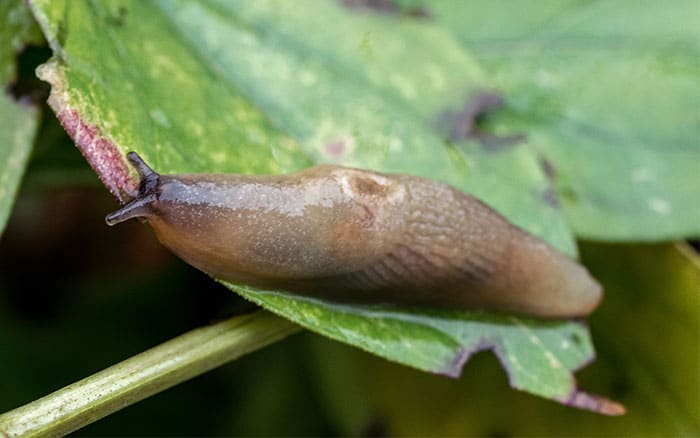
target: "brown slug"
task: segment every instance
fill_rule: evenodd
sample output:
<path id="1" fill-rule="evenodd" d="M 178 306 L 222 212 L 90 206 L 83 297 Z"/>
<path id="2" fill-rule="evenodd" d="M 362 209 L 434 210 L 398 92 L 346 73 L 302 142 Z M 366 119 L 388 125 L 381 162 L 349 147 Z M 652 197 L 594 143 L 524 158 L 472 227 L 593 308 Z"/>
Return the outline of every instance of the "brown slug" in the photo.
<path id="1" fill-rule="evenodd" d="M 225 174 L 196 174 L 158 175 L 133 151 L 127 157 L 141 177 L 139 192 L 135 200 L 105 218 L 110 226 L 132 218 L 143 218 L 151 224 L 159 240 L 183 260 L 214 277 L 237 283 L 336 300 L 366 303 L 385 303 L 501 312 L 549 318 L 566 318 L 588 315 L 601 301 L 601 288 L 582 266 L 511 223 L 481 201 L 446 184 L 415 176 L 381 173 L 323 164 L 289 175 L 261 176 Z"/>

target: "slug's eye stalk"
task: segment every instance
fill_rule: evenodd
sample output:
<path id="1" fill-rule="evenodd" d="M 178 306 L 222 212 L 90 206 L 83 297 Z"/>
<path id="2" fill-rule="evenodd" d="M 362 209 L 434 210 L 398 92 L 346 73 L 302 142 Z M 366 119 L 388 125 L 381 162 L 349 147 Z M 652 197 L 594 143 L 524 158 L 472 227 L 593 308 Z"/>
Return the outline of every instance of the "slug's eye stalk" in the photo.
<path id="1" fill-rule="evenodd" d="M 149 210 L 149 204 L 157 199 L 157 189 L 160 175 L 148 166 L 142 158 L 136 152 L 130 152 L 126 155 L 128 160 L 138 173 L 140 178 L 139 191 L 137 197 L 122 208 L 106 216 L 106 223 L 111 226 L 122 222 L 132 218 L 148 216 Z"/>
<path id="2" fill-rule="evenodd" d="M 152 193 L 157 185 L 159 177 L 159 174 L 149 167 L 141 157 L 137 153 L 132 151 L 127 154 L 127 158 L 139 175 L 140 179 L 139 193 L 138 198 L 142 197 Z"/>

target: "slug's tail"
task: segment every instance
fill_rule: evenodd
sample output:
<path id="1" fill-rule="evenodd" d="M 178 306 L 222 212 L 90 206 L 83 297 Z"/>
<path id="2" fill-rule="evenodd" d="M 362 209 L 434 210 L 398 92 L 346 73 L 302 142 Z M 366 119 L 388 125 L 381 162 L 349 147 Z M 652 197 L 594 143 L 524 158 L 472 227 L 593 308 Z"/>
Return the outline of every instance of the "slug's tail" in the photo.
<path id="1" fill-rule="evenodd" d="M 145 161 L 135 152 L 128 152 L 127 159 L 137 172 L 140 179 L 139 192 L 136 198 L 120 209 L 106 216 L 105 220 L 108 225 L 112 226 L 130 219 L 134 218 L 147 216 L 149 212 L 149 204 L 155 200 L 156 196 L 156 191 L 158 184 L 160 175 L 147 165 Z"/>
<path id="2" fill-rule="evenodd" d="M 515 266 L 528 266 L 527 271 L 520 272 L 520 277 L 515 284 L 523 284 L 525 293 L 520 295 L 528 307 L 528 313 L 537 316 L 557 318 L 565 318 L 584 317 L 590 314 L 600 303 L 602 299 L 602 287 L 590 274 L 586 268 L 543 242 L 528 235 L 520 244 L 512 247 L 511 256 Z"/>

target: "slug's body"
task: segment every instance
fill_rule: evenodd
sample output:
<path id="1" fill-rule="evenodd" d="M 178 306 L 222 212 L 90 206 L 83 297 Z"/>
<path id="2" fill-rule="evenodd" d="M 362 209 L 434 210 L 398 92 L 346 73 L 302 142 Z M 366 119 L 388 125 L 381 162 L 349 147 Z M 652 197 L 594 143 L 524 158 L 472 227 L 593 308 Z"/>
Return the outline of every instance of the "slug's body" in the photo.
<path id="1" fill-rule="evenodd" d="M 543 242 L 520 229 L 478 200 L 446 184 L 408 175 L 391 175 L 327 165 L 317 166 L 294 174 L 278 176 L 252 176 L 221 174 L 157 175 L 133 152 L 128 157 L 142 176 L 139 197 L 106 219 L 110 225 L 135 217 L 146 218 L 162 243 L 186 261 L 214 277 L 238 283 L 344 301 L 401 304 L 498 311 L 542 317 L 563 318 L 588 315 L 600 301 L 601 289 L 584 268 Z"/>

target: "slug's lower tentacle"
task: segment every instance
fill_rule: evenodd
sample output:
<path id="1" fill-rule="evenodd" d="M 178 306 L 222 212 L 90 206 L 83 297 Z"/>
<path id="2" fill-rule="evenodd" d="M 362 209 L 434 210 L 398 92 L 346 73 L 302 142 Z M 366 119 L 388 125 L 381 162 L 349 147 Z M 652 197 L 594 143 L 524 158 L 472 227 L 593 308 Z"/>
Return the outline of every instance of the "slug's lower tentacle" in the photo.
<path id="1" fill-rule="evenodd" d="M 107 225 L 112 226 L 133 218 L 144 218 L 148 216 L 149 212 L 149 206 L 156 198 L 154 194 L 146 197 L 139 197 L 133 200 L 120 209 L 111 213 L 106 216 L 105 221 Z"/>

